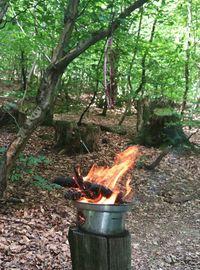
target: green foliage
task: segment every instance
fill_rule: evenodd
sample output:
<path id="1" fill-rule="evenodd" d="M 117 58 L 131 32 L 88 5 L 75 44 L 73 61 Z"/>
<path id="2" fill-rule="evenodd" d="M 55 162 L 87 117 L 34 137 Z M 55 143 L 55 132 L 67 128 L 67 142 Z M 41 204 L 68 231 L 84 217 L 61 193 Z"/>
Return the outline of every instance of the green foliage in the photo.
<path id="1" fill-rule="evenodd" d="M 187 126 L 192 127 L 200 128 L 200 120 L 196 120 L 192 119 L 190 120 L 184 120 L 181 122 L 183 126 Z"/>
<path id="2" fill-rule="evenodd" d="M 0 154 L 2 154 L 6 151 L 7 147 L 3 146 L 1 147 L 0 148 Z"/>
<path id="3" fill-rule="evenodd" d="M 53 189 L 54 188 L 59 188 L 53 184 L 49 183 L 46 179 L 36 173 L 36 167 L 42 164 L 50 164 L 50 162 L 46 157 L 41 155 L 37 156 L 30 156 L 20 155 L 18 159 L 16 167 L 12 170 L 12 173 L 10 177 L 11 181 L 15 182 L 18 181 L 22 180 L 22 178 L 27 176 L 28 174 L 29 176 L 31 175 L 34 180 L 34 182 L 33 184 L 43 189 L 49 190 L 49 191 Z"/>
<path id="4" fill-rule="evenodd" d="M 12 174 L 11 174 L 10 178 L 12 182 L 16 182 L 20 180 L 21 180 L 22 176 L 20 169 L 21 168 L 16 168 L 12 170 Z"/>
<path id="5" fill-rule="evenodd" d="M 39 175 L 36 175 L 33 177 L 34 181 L 34 185 L 40 188 L 45 190 L 52 191 L 54 189 L 58 189 L 62 188 L 58 185 L 50 183 L 48 180 Z"/>
<path id="6" fill-rule="evenodd" d="M 3 105 L 3 108 L 5 111 L 9 111 L 14 109 L 15 111 L 18 107 L 17 104 L 13 102 L 8 102 Z"/>
<path id="7" fill-rule="evenodd" d="M 49 164 L 50 162 L 46 157 L 41 155 L 37 156 L 30 156 L 26 157 L 23 155 L 22 154 L 19 158 L 19 161 L 23 163 L 27 166 L 29 167 L 41 165 L 39 164 Z"/>
<path id="8" fill-rule="evenodd" d="M 147 160 L 148 159 L 147 156 L 143 155 L 141 155 L 137 161 L 136 164 L 136 168 L 139 169 L 143 168 L 145 163 Z"/>
<path id="9" fill-rule="evenodd" d="M 175 110 L 169 107 L 165 107 L 167 108 L 158 108 L 154 109 L 154 114 L 158 116 L 171 116 L 175 114 L 177 112 L 173 111 Z"/>
<path id="10" fill-rule="evenodd" d="M 50 191 L 57 188 L 57 189 L 61 187 L 60 186 L 53 184 L 51 184 L 48 180 L 41 176 L 37 174 L 36 169 L 36 167 L 42 164 L 48 164 L 51 162 L 44 156 L 28 156 L 20 155 L 18 159 L 17 165 L 13 170 L 10 179 L 14 182 L 22 180 L 22 178 L 27 176 L 28 175 L 30 176 L 31 174 L 33 181 L 34 179 L 33 185 L 37 186 L 40 188 Z M 0 152 L 2 148 L 0 148 Z"/>

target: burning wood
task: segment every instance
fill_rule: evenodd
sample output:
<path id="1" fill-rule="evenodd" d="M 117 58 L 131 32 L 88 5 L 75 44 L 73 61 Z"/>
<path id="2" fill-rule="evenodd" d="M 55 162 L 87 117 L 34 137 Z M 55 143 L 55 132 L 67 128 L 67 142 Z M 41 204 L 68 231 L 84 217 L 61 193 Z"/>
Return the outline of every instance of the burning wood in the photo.
<path id="1" fill-rule="evenodd" d="M 124 188 L 120 189 L 118 185 L 124 175 L 128 170 L 133 168 L 138 154 L 138 150 L 137 146 L 132 146 L 127 149 L 123 152 L 117 155 L 115 159 L 114 164 L 111 168 L 107 167 L 98 167 L 94 165 L 93 166 L 86 177 L 82 177 L 79 165 L 74 168 L 74 178 L 66 177 L 59 177 L 54 180 L 54 183 L 66 187 L 71 189 L 65 193 L 65 198 L 71 200 L 77 200 L 81 202 L 95 203 L 102 204 L 120 204 L 124 203 L 126 196 L 130 193 L 131 189 L 129 185 L 130 181 L 129 178 L 123 186 Z M 125 192 L 121 191 L 126 188 Z"/>
<path id="2" fill-rule="evenodd" d="M 81 181 L 80 175 L 78 179 L 76 177 L 75 179 L 68 177 L 59 177 L 54 180 L 54 183 L 60 185 L 64 187 L 71 188 L 70 190 L 65 193 L 65 198 L 69 200 L 78 200 L 82 197 L 84 197 L 88 199 L 95 199 L 99 197 L 100 195 L 106 198 L 109 198 L 112 194 L 113 192 L 108 188 L 104 186 L 86 181 Z"/>
<path id="3" fill-rule="evenodd" d="M 65 196 L 64 194 L 65 199 L 70 200 L 74 200 L 75 201 L 79 200 L 82 196 L 82 193 L 80 191 L 72 190 L 68 190 L 65 194 Z"/>

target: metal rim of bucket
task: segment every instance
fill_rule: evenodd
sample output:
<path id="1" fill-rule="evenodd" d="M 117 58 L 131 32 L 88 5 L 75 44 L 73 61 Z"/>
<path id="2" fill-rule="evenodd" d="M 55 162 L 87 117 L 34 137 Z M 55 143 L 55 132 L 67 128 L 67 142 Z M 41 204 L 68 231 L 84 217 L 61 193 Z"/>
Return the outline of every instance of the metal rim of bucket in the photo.
<path id="1" fill-rule="evenodd" d="M 131 208 L 133 204 L 132 202 L 128 203 L 120 204 L 121 205 L 113 204 L 102 204 L 88 203 L 76 201 L 75 200 L 74 205 L 75 207 L 79 209 L 95 211 L 100 212 L 125 212 L 130 211 Z"/>

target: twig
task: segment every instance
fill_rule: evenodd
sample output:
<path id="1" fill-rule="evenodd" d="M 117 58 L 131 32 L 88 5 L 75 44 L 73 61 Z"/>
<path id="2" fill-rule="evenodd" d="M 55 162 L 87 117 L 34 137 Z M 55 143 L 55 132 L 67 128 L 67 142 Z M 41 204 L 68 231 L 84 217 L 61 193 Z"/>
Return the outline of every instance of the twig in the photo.
<path id="1" fill-rule="evenodd" d="M 82 139 L 80 139 L 81 144 L 82 144 L 88 153 L 90 154 L 90 152 L 88 148 L 85 143 L 84 143 Z"/>
<path id="2" fill-rule="evenodd" d="M 77 123 L 78 126 L 80 126 L 82 122 L 82 120 L 84 116 L 89 109 L 90 107 L 93 103 L 96 97 L 97 91 L 95 91 L 92 98 L 90 102 L 83 112 L 82 113 L 78 122 Z"/>
<path id="3" fill-rule="evenodd" d="M 82 120 L 87 111 L 88 111 L 95 100 L 98 90 L 99 82 L 99 80 L 97 79 L 95 90 L 92 98 L 90 102 L 83 112 L 82 113 L 80 117 L 78 122 L 77 123 L 78 126 L 80 126 L 82 122 Z M 103 49 L 98 62 L 96 68 L 96 74 L 97 78 L 98 78 L 99 68 L 104 52 L 105 46 L 106 46 L 106 42 L 105 41 L 103 48 Z"/>
<path id="4" fill-rule="evenodd" d="M 159 165 L 162 159 L 170 152 L 173 147 L 172 145 L 170 146 L 169 146 L 163 150 L 160 154 L 156 159 L 155 161 L 154 161 L 150 164 L 144 164 L 144 167 L 149 170 L 151 170 L 155 169 L 155 167 Z"/>
<path id="5" fill-rule="evenodd" d="M 197 133 L 198 133 L 199 129 L 197 129 L 197 130 L 188 136 L 187 138 L 188 142 L 190 138 Z"/>
<path id="6" fill-rule="evenodd" d="M 6 112 L 13 118 L 16 125 L 19 130 L 20 128 L 20 127 L 15 117 L 8 111 Z"/>
<path id="7" fill-rule="evenodd" d="M 4 23 L 0 28 L 1 29 L 3 29 L 6 25 L 6 24 L 11 22 L 15 20 L 16 17 L 17 19 L 18 15 L 20 15 L 27 12 L 27 11 L 31 6 L 31 4 L 27 6 L 24 10 L 20 11 L 19 12 L 14 14 L 14 15 L 11 19 L 7 20 L 4 21 Z M 38 4 L 39 6 L 39 4 L 44 2 L 44 0 L 40 1 L 38 1 L 36 5 L 36 8 Z"/>
<path id="8" fill-rule="evenodd" d="M 85 11 L 86 9 L 89 5 L 91 1 L 92 0 L 88 0 L 84 7 L 83 8 L 77 16 L 77 18 L 81 17 Z"/>

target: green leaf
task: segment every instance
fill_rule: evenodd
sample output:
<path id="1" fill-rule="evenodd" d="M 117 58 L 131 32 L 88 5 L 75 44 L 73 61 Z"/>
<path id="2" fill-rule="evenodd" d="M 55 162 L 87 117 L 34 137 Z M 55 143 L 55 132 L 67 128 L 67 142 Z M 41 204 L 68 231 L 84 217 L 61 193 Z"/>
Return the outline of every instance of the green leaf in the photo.
<path id="1" fill-rule="evenodd" d="M 158 116 L 171 116 L 175 114 L 176 113 L 172 108 L 168 107 L 164 108 L 158 108 L 154 109 L 154 114 Z"/>

